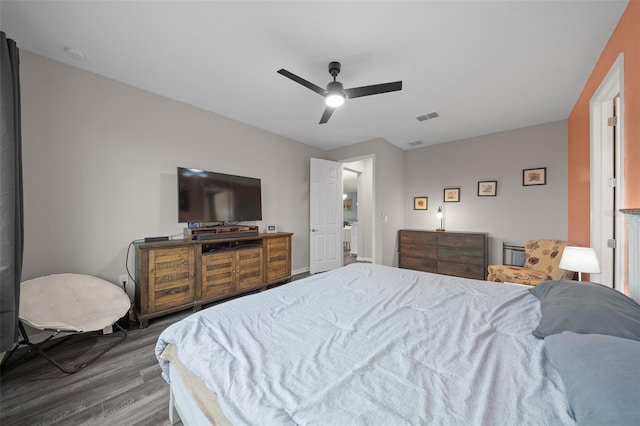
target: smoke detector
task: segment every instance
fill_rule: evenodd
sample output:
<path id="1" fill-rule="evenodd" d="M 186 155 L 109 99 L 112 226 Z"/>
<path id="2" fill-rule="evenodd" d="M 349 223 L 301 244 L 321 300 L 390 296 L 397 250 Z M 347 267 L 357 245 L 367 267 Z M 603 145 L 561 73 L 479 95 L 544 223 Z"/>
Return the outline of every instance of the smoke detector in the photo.
<path id="1" fill-rule="evenodd" d="M 64 50 L 65 54 L 70 57 L 74 59 L 74 60 L 83 61 L 87 59 L 87 57 L 85 53 L 77 49 L 69 47 L 65 47 Z"/>

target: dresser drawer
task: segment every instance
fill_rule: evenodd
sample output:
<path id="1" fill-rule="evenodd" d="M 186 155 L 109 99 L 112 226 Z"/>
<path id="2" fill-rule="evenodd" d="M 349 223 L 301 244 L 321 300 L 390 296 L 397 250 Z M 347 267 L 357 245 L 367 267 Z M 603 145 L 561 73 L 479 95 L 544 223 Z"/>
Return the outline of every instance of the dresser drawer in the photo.
<path id="1" fill-rule="evenodd" d="M 456 247 L 475 248 L 485 250 L 486 234 L 448 233 L 444 232 L 438 234 L 438 246 Z"/>
<path id="2" fill-rule="evenodd" d="M 425 257 L 420 257 L 406 256 L 403 254 L 401 254 L 399 262 L 399 266 L 400 268 L 416 270 L 427 272 L 437 273 L 437 260 L 434 256 L 429 258 Z"/>
<path id="3" fill-rule="evenodd" d="M 423 258 L 436 260 L 437 256 L 437 246 L 431 246 L 412 244 L 405 244 L 401 246 L 400 253 L 401 258 L 407 257 L 408 258 Z"/>
<path id="4" fill-rule="evenodd" d="M 467 263 L 477 265 L 484 265 L 485 259 L 485 251 L 480 249 L 470 248 L 444 247 L 440 245 L 437 249 L 437 257 L 438 261 L 461 263 Z"/>
<path id="5" fill-rule="evenodd" d="M 479 265 L 464 263 L 438 261 L 438 273 L 442 274 L 474 279 L 482 280 L 486 279 L 486 271 L 483 264 Z"/>
<path id="6" fill-rule="evenodd" d="M 400 233 L 399 242 L 401 246 L 406 245 L 431 245 L 435 246 L 437 243 L 437 234 L 432 232 L 412 231 L 401 230 Z"/>

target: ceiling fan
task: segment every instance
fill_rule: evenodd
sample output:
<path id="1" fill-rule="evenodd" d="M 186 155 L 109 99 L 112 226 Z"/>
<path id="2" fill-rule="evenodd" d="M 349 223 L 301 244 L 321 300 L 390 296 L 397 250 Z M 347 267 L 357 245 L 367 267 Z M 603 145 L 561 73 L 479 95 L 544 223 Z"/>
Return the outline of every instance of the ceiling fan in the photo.
<path id="1" fill-rule="evenodd" d="M 332 114 L 335 109 L 343 104 L 346 98 L 350 99 L 389 92 L 398 91 L 402 89 L 402 81 L 398 81 L 373 85 L 344 89 L 342 83 L 336 81 L 336 77 L 341 71 L 341 63 L 334 61 L 329 63 L 328 68 L 329 72 L 333 77 L 333 81 L 328 84 L 326 90 L 284 69 L 277 70 L 278 73 L 304 86 L 319 94 L 325 98 L 326 108 L 320 120 L 319 124 L 327 123 Z"/>

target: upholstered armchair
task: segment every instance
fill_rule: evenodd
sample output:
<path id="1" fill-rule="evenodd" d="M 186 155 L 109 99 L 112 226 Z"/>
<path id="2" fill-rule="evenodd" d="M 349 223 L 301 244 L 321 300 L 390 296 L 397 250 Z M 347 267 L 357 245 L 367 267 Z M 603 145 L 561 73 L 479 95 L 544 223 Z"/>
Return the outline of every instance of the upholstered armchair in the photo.
<path id="1" fill-rule="evenodd" d="M 530 240 L 525 245 L 525 261 L 524 266 L 494 265 L 489 265 L 487 280 L 495 282 L 509 282 L 530 285 L 534 286 L 543 282 L 551 280 L 568 280 L 572 279 L 574 275 L 574 271 L 567 271 L 559 268 L 559 264 L 563 253 L 564 247 L 571 245 L 569 242 L 557 240 Z"/>

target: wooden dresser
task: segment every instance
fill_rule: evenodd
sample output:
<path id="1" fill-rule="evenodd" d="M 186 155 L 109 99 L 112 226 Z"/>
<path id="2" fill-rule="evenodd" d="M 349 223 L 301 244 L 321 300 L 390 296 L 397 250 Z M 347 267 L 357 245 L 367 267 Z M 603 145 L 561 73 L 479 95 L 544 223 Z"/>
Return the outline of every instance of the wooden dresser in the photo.
<path id="1" fill-rule="evenodd" d="M 399 230 L 399 266 L 402 268 L 462 277 L 482 280 L 486 279 L 488 264 L 488 233 L 443 232 L 414 230 Z"/>
<path id="2" fill-rule="evenodd" d="M 247 292 L 265 288 L 269 285 L 290 280 L 291 276 L 291 233 L 260 234 L 255 236 L 235 238 L 231 237 L 205 241 L 178 240 L 136 244 L 136 277 L 135 310 L 141 327 L 147 327 L 149 319 L 190 308 L 198 311 L 202 305 Z"/>

